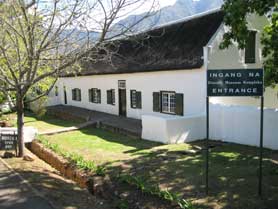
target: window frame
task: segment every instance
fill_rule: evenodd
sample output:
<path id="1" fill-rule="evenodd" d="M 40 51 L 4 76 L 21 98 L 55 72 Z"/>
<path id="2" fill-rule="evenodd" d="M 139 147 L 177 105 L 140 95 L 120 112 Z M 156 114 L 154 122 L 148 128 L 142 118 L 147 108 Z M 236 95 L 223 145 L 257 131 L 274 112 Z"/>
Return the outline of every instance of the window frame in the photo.
<path id="1" fill-rule="evenodd" d="M 118 80 L 118 89 L 126 89 L 126 80 Z"/>
<path id="2" fill-rule="evenodd" d="M 81 100 L 82 97 L 81 96 L 81 89 L 79 88 L 75 88 L 73 89 L 72 90 L 72 101 L 76 101 L 81 102 L 82 98 Z"/>
<path id="3" fill-rule="evenodd" d="M 160 91 L 160 100 L 161 108 L 160 112 L 165 114 L 176 115 L 176 92 L 174 91 Z M 163 94 L 167 94 L 168 96 L 167 103 L 168 104 L 167 107 L 168 110 L 166 111 L 162 108 L 164 107 L 163 102 Z M 171 110 L 171 96 L 168 95 L 172 95 L 174 96 L 174 98 L 175 104 L 173 112 Z"/>
<path id="4" fill-rule="evenodd" d="M 115 105 L 116 101 L 115 103 L 115 97 L 116 99 L 115 95 L 115 91 L 116 93 L 115 89 L 109 89 L 105 92 L 107 92 L 107 104 L 111 105 Z M 109 102 L 108 97 L 109 96 L 108 93 L 110 94 L 111 98 L 110 99 L 111 103 Z"/>
<path id="5" fill-rule="evenodd" d="M 58 86 L 55 86 L 54 89 L 54 93 L 55 97 L 58 97 L 59 95 L 59 90 Z"/>
<path id="6" fill-rule="evenodd" d="M 90 88 L 88 92 L 89 92 L 89 102 L 92 103 L 97 104 L 101 104 L 101 89 L 95 88 Z"/>
<path id="7" fill-rule="evenodd" d="M 130 91 L 130 98 L 131 108 L 136 109 L 137 107 L 137 92 L 136 94 L 137 91 L 133 89 L 131 90 Z"/>

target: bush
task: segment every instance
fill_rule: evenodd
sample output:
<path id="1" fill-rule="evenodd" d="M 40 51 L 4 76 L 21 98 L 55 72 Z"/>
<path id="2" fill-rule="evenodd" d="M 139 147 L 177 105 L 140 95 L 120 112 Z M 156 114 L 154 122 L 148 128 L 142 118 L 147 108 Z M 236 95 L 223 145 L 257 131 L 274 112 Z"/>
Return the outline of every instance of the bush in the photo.
<path id="1" fill-rule="evenodd" d="M 34 102 L 33 101 L 30 105 L 30 109 L 35 113 L 38 118 L 42 118 L 46 113 L 47 110 L 46 109 L 47 97 L 43 97 L 39 99 Z"/>

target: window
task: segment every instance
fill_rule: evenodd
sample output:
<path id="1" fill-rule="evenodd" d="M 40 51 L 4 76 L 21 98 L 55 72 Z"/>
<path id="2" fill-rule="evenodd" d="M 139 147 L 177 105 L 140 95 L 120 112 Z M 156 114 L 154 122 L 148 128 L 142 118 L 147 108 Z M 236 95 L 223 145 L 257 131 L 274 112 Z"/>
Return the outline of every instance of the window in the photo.
<path id="1" fill-rule="evenodd" d="M 130 98 L 131 108 L 136 109 L 141 109 L 142 107 L 141 96 L 141 92 L 135 90 L 131 90 L 130 93 Z"/>
<path id="2" fill-rule="evenodd" d="M 111 90 L 107 90 L 107 104 L 115 105 L 115 89 L 109 89 Z"/>
<path id="3" fill-rule="evenodd" d="M 72 100 L 75 101 L 81 101 L 81 90 L 77 88 L 73 89 L 72 90 Z"/>
<path id="4" fill-rule="evenodd" d="M 55 93 L 54 91 L 56 97 L 57 95 L 58 97 L 58 86 L 55 86 Z"/>
<path id="5" fill-rule="evenodd" d="M 175 97 L 175 93 L 173 92 L 162 92 L 162 112 L 166 113 L 170 113 L 174 114 L 175 112 L 176 102 Z"/>
<path id="6" fill-rule="evenodd" d="M 245 52 L 245 63 L 255 63 L 256 61 L 256 31 L 249 31 L 248 39 L 246 43 Z"/>
<path id="7" fill-rule="evenodd" d="M 154 112 L 158 112 L 170 114 L 174 114 L 183 116 L 183 94 L 172 92 L 160 91 L 162 92 L 153 92 L 153 110 Z"/>
<path id="8" fill-rule="evenodd" d="M 121 89 L 126 89 L 126 81 L 124 80 L 119 80 L 118 83 L 118 88 Z"/>
<path id="9" fill-rule="evenodd" d="M 96 103 L 101 103 L 101 90 L 96 88 L 91 88 L 93 89 L 89 89 L 89 102 Z"/>

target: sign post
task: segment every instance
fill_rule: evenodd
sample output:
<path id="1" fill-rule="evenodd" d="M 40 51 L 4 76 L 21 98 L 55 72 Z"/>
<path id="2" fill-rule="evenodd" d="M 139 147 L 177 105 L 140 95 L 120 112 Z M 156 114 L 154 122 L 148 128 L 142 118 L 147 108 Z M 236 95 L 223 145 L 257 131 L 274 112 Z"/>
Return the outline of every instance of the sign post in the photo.
<path id="1" fill-rule="evenodd" d="M 264 122 L 263 124 L 264 118 L 264 96 L 261 96 L 261 108 L 260 112 L 261 110 L 260 127 L 260 149 L 259 166 L 259 178 L 258 193 L 260 197 L 262 194 L 262 168 L 263 152 L 263 126 Z"/>
<path id="2" fill-rule="evenodd" d="M 206 194 L 208 194 L 209 182 L 208 173 L 209 175 L 209 97 L 225 97 L 232 96 L 230 97 L 239 96 L 245 97 L 256 96 L 260 96 L 261 100 L 260 121 L 260 150 L 259 159 L 258 192 L 259 196 L 263 195 L 262 194 L 262 169 L 263 147 L 263 129 L 264 107 L 264 73 L 263 69 L 236 69 L 232 70 L 231 69 L 227 70 L 207 70 L 207 100 L 206 109 L 207 117 L 206 121 L 207 123 L 206 146 L 206 183 Z"/>
<path id="3" fill-rule="evenodd" d="M 206 127 L 207 125 L 206 130 L 206 193 L 208 196 L 208 187 L 209 181 L 208 183 L 209 177 L 208 179 L 209 167 L 209 96 L 207 96 L 206 101 Z"/>

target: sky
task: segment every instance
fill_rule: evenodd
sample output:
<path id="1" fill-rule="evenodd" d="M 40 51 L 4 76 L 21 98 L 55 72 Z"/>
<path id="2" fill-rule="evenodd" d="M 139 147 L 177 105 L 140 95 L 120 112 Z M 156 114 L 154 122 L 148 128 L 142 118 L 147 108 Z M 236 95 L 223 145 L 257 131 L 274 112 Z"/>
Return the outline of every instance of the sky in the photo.
<path id="1" fill-rule="evenodd" d="M 175 4 L 176 0 L 156 0 L 159 2 L 160 8 L 168 6 Z M 142 13 L 146 11 L 146 9 L 150 8 L 152 1 L 147 1 L 150 2 L 146 4 L 136 11 L 136 14 L 138 14 Z"/>
<path id="2" fill-rule="evenodd" d="M 158 10 L 164 7 L 174 5 L 176 1 L 177 0 L 146 0 L 144 4 L 142 6 L 142 3 L 133 5 L 123 10 L 119 13 L 120 16 L 121 17 L 114 22 L 117 22 L 125 18 L 130 15 L 136 15 L 144 13 L 149 11 L 152 5 L 153 1 L 156 1 L 156 4 L 155 9 Z M 42 10 L 46 8 L 46 7 L 52 11 L 53 1 L 54 0 L 41 0 L 39 4 L 39 8 L 42 9 Z M 91 16 L 98 21 L 102 20 L 103 18 L 103 14 L 101 9 L 96 9 L 90 13 L 90 17 Z M 62 5 L 62 7 L 64 3 L 69 1 L 71 0 L 61 0 L 61 2 L 65 1 L 59 5 Z M 90 26 L 92 26 L 95 24 L 91 21 L 87 21 Z M 103 0 L 104 6 L 107 4 L 105 3 L 110 1 L 108 0 Z M 96 0 L 92 0 L 93 3 Z M 95 28 L 91 28 L 92 31 Z M 197 0 L 193 0 L 191 1 L 195 1 Z M 143 2 L 144 0 L 140 1 Z"/>

